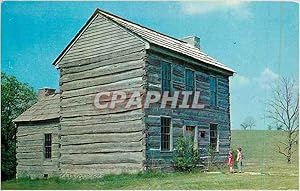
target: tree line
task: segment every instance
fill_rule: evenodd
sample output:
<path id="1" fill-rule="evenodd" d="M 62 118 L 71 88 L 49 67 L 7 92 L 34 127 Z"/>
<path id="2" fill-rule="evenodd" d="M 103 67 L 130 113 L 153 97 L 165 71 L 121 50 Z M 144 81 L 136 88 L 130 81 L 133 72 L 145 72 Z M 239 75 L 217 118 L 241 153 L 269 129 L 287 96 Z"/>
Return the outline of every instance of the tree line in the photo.
<path id="1" fill-rule="evenodd" d="M 6 180 L 14 178 L 16 174 L 16 135 L 17 129 L 13 121 L 17 117 L 36 102 L 37 97 L 34 89 L 27 84 L 19 82 L 15 77 L 1 72 L 1 179 Z"/>

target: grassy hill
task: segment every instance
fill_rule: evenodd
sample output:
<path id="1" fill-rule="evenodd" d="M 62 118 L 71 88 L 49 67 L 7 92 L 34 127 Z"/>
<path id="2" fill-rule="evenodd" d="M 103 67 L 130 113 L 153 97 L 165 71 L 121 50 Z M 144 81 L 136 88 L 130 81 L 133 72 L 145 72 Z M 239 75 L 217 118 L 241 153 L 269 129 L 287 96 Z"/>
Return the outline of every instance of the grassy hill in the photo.
<path id="1" fill-rule="evenodd" d="M 236 148 L 237 146 L 241 146 L 245 155 L 244 164 L 245 173 L 240 174 L 218 173 L 204 173 L 200 172 L 186 173 L 143 173 L 131 175 L 129 174 L 115 175 L 111 175 L 96 179 L 90 180 L 64 180 L 60 179 L 38 180 L 33 180 L 23 179 L 18 181 L 14 180 L 2 182 L 2 189 L 145 189 L 220 189 L 299 189 L 298 180 L 298 146 L 291 165 L 287 165 L 284 157 L 275 150 L 277 141 L 285 139 L 283 132 L 275 131 L 247 131 L 237 130 L 232 132 L 232 148 Z"/>
<path id="2" fill-rule="evenodd" d="M 278 141 L 284 141 L 286 137 L 284 133 L 280 131 L 258 130 L 249 131 L 239 130 L 233 130 L 232 133 L 232 148 L 239 146 L 243 149 L 243 153 L 245 158 L 245 171 L 251 171 L 268 173 L 285 173 L 283 172 L 289 173 L 298 174 L 298 166 L 299 157 L 298 150 L 298 145 L 295 146 L 296 151 L 292 159 L 292 164 L 287 166 L 286 161 L 284 156 L 278 153 L 278 149 L 277 147 Z"/>

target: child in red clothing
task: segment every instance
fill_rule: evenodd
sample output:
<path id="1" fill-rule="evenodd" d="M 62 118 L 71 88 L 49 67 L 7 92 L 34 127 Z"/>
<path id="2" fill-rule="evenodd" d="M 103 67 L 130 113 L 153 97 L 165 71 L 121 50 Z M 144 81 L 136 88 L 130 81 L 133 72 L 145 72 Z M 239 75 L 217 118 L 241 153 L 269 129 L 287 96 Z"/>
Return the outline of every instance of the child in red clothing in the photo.
<path id="1" fill-rule="evenodd" d="M 229 152 L 228 160 L 229 172 L 232 173 L 234 172 L 233 168 L 234 162 L 233 154 L 231 150 Z"/>

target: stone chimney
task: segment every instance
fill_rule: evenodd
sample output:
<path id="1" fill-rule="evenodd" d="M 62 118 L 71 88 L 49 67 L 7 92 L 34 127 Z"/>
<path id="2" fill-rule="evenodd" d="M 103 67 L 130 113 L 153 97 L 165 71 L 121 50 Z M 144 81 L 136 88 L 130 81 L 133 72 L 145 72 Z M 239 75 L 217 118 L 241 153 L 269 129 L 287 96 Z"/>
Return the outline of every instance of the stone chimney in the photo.
<path id="1" fill-rule="evenodd" d="M 55 89 L 47 88 L 40 88 L 38 91 L 38 100 L 40 100 L 46 98 L 47 96 L 55 94 Z"/>
<path id="2" fill-rule="evenodd" d="M 200 38 L 196 36 L 187 36 L 189 37 L 185 37 L 181 39 L 183 41 L 193 46 L 194 47 L 199 49 L 200 51 Z"/>

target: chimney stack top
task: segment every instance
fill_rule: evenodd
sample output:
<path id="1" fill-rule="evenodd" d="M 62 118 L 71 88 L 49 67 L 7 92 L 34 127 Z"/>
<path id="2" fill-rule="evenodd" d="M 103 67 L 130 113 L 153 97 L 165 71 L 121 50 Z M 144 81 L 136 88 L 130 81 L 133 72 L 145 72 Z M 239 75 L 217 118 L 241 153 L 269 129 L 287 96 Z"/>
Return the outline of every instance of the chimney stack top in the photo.
<path id="1" fill-rule="evenodd" d="M 45 88 L 40 88 L 38 91 L 38 100 L 40 100 L 46 98 L 47 96 L 55 94 L 55 90 L 57 89 L 55 89 L 44 87 Z"/>
<path id="2" fill-rule="evenodd" d="M 181 39 L 181 40 L 200 50 L 200 38 L 196 36 L 188 36 Z"/>

